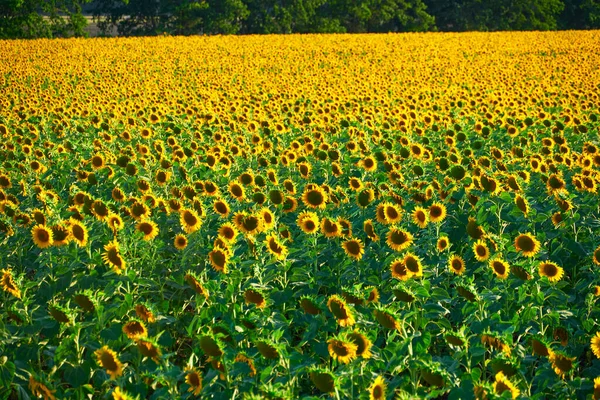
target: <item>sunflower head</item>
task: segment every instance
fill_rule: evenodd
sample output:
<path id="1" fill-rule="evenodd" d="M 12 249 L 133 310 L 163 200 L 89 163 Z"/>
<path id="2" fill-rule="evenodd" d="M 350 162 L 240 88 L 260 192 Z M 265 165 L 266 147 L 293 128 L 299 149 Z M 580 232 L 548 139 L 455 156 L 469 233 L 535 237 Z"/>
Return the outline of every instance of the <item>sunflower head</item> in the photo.
<path id="1" fill-rule="evenodd" d="M 340 326 L 344 327 L 348 326 L 352 326 L 355 322 L 352 312 L 346 303 L 343 299 L 336 295 L 332 295 L 328 300 L 327 306 L 330 311 L 334 316 Z"/>
<path id="2" fill-rule="evenodd" d="M 364 253 L 364 245 L 360 239 L 350 239 L 342 243 L 342 246 L 346 255 L 356 260 L 360 260 Z"/>
<path id="3" fill-rule="evenodd" d="M 99 365 L 104 368 L 111 378 L 111 379 L 115 379 L 123 374 L 123 364 L 119 360 L 116 353 L 107 346 L 105 346 L 95 352 L 96 359 Z"/>
<path id="4" fill-rule="evenodd" d="M 308 314 L 313 315 L 317 315 L 321 314 L 322 311 L 316 302 L 312 297 L 308 296 L 303 296 L 300 300 L 300 305 L 304 311 Z"/>
<path id="5" fill-rule="evenodd" d="M 54 242 L 52 229 L 43 225 L 38 224 L 33 228 L 31 232 L 33 240 L 37 247 L 43 249 L 52 246 Z"/>
<path id="6" fill-rule="evenodd" d="M 541 262 L 538 266 L 539 275 L 543 277 L 547 277 L 550 282 L 557 282 L 562 279 L 564 273 L 564 269 L 556 264 L 552 262 Z"/>
<path id="7" fill-rule="evenodd" d="M 516 250 L 521 252 L 524 256 L 529 257 L 534 257 L 540 250 L 540 243 L 534 236 L 529 233 L 524 233 L 526 234 L 521 234 L 516 237 L 514 243 Z"/>
<path id="8" fill-rule="evenodd" d="M 346 364 L 356 358 L 358 346 L 351 341 L 346 335 L 339 335 L 333 338 L 328 341 L 328 350 L 331 357 L 338 362 Z"/>
<path id="9" fill-rule="evenodd" d="M 321 187 L 315 186 L 314 187 L 305 189 L 302 196 L 302 200 L 306 207 L 324 209 L 328 200 L 328 195 Z"/>
<path id="10" fill-rule="evenodd" d="M 475 257 L 478 261 L 486 261 L 490 256 L 490 251 L 485 241 L 480 239 L 481 240 L 476 241 L 473 246 L 473 250 Z"/>
<path id="11" fill-rule="evenodd" d="M 147 329 L 143 322 L 135 320 L 133 320 L 125 324 L 124 324 L 122 329 L 125 334 L 128 338 L 133 339 L 143 338 L 147 337 L 148 333 Z"/>
<path id="12" fill-rule="evenodd" d="M 310 379 L 317 389 L 324 393 L 330 393 L 334 391 L 336 386 L 336 382 L 335 377 L 332 373 L 327 371 L 318 369 L 319 370 L 314 370 L 309 373 Z"/>

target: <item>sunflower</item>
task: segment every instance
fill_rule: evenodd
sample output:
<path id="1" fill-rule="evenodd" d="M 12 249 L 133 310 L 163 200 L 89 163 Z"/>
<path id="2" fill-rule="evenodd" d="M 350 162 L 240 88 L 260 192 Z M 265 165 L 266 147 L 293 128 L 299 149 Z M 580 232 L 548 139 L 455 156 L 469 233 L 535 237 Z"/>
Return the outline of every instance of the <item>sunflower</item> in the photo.
<path id="1" fill-rule="evenodd" d="M 117 214 L 111 212 L 106 219 L 106 222 L 110 229 L 115 233 L 120 230 L 123 229 L 124 225 L 122 218 Z"/>
<path id="2" fill-rule="evenodd" d="M 413 212 L 412 214 L 412 218 L 413 222 L 421 228 L 425 228 L 428 225 L 429 221 L 429 215 L 428 211 L 421 207 L 416 207 Z"/>
<path id="3" fill-rule="evenodd" d="M 259 341 L 255 343 L 258 350 L 263 357 L 267 359 L 278 359 L 280 355 L 278 350 L 272 344 L 265 341 Z"/>
<path id="4" fill-rule="evenodd" d="M 106 204 L 101 200 L 96 200 L 91 204 L 90 209 L 93 215 L 100 221 L 104 221 L 109 216 L 110 212 L 110 211 Z"/>
<path id="5" fill-rule="evenodd" d="M 364 208 L 368 207 L 369 204 L 375 199 L 375 195 L 374 190 L 369 188 L 369 189 L 365 188 L 358 192 L 356 197 L 356 201 L 359 207 Z"/>
<path id="6" fill-rule="evenodd" d="M 371 385 L 368 390 L 369 394 L 369 400 L 378 400 L 386 398 L 386 384 L 384 379 L 382 376 L 378 376 Z"/>
<path id="7" fill-rule="evenodd" d="M 409 232 L 396 227 L 391 227 L 387 234 L 386 242 L 389 247 L 396 251 L 401 251 L 409 247 L 413 242 L 413 235 Z"/>
<path id="8" fill-rule="evenodd" d="M 123 259 L 120 253 L 120 247 L 117 241 L 113 240 L 104 246 L 105 252 L 103 253 L 102 258 L 107 265 L 111 267 L 116 274 L 121 274 L 126 267 L 126 263 Z"/>
<path id="9" fill-rule="evenodd" d="M 0 285 L 4 291 L 8 292 L 15 297 L 21 299 L 21 291 L 17 286 L 15 282 L 12 274 L 12 270 L 10 269 L 1 269 L 2 276 L 0 281 Z"/>
<path id="10" fill-rule="evenodd" d="M 525 257 L 534 257 L 540 250 L 540 242 L 532 235 L 528 233 L 524 233 L 526 234 L 521 234 L 517 236 L 514 242 L 514 247 L 515 245 L 516 250 L 522 252 Z"/>
<path id="11" fill-rule="evenodd" d="M 33 240 L 37 247 L 43 249 L 52 246 L 54 242 L 52 229 L 43 225 L 36 225 L 31 232 Z"/>
<path id="12" fill-rule="evenodd" d="M 302 200 L 306 207 L 315 208 L 324 209 L 328 200 L 328 196 L 326 192 L 321 188 L 317 186 L 307 187 L 304 191 L 302 196 Z"/>
<path id="13" fill-rule="evenodd" d="M 33 375 L 30 375 L 29 380 L 29 388 L 34 396 L 37 398 L 41 396 L 46 400 L 56 400 L 54 393 L 57 391 L 49 389 L 47 385 L 42 382 L 38 381 Z"/>
<path id="14" fill-rule="evenodd" d="M 363 160 L 360 161 L 360 165 L 364 170 L 368 172 L 372 172 L 376 170 L 378 165 L 377 161 L 374 157 L 370 156 L 366 156 Z"/>
<path id="15" fill-rule="evenodd" d="M 304 161 L 299 163 L 298 162 L 297 167 L 299 172 L 303 179 L 308 179 L 311 173 L 312 169 L 312 167 L 310 163 Z"/>
<path id="16" fill-rule="evenodd" d="M 368 290 L 368 294 L 366 300 L 366 304 L 373 303 L 378 303 L 380 298 L 379 290 L 375 287 L 370 286 L 365 289 Z"/>
<path id="17" fill-rule="evenodd" d="M 321 231 L 323 235 L 329 238 L 331 238 L 341 236 L 341 227 L 338 222 L 332 220 L 328 218 L 323 218 L 320 225 Z"/>
<path id="18" fill-rule="evenodd" d="M 249 374 L 250 377 L 256 376 L 257 371 L 253 360 L 243 353 L 238 353 L 233 361 L 236 362 L 242 363 L 247 365 L 250 371 Z"/>
<path id="19" fill-rule="evenodd" d="M 88 312 L 94 312 L 96 308 L 96 306 L 94 301 L 90 295 L 90 293 L 82 292 L 84 293 L 79 293 L 73 296 L 75 303 L 85 311 Z"/>
<path id="20" fill-rule="evenodd" d="M 378 242 L 380 238 L 379 237 L 375 232 L 373 223 L 374 222 L 370 219 L 364 221 L 363 225 L 363 229 L 366 234 L 368 238 L 375 242 Z"/>
<path id="21" fill-rule="evenodd" d="M 54 242 L 53 246 L 59 247 L 65 245 L 69 242 L 70 238 L 70 232 L 68 228 L 62 225 L 55 225 L 51 227 L 51 228 L 53 235 Z"/>
<path id="22" fill-rule="evenodd" d="M 594 263 L 595 264 L 600 266 L 600 246 L 598 246 L 594 251 L 592 258 L 592 259 Z"/>
<path id="23" fill-rule="evenodd" d="M 348 182 L 348 185 L 350 189 L 354 191 L 358 191 L 362 189 L 364 187 L 362 182 L 359 178 L 353 177 L 351 177 Z"/>
<path id="24" fill-rule="evenodd" d="M 230 208 L 228 204 L 224 199 L 218 198 L 213 202 L 213 209 L 222 217 L 226 217 L 230 212 Z"/>
<path id="25" fill-rule="evenodd" d="M 449 270 L 457 275 L 462 275 L 465 271 L 466 270 L 464 261 L 460 255 L 455 254 L 450 258 L 449 263 Z"/>
<path id="26" fill-rule="evenodd" d="M 411 271 L 407 269 L 402 259 L 395 259 L 390 265 L 390 270 L 393 277 L 400 280 L 405 281 L 409 279 L 413 276 Z"/>
<path id="27" fill-rule="evenodd" d="M 186 236 L 182 234 L 177 234 L 174 239 L 174 247 L 178 250 L 182 250 L 186 248 L 188 244 L 188 240 Z"/>
<path id="28" fill-rule="evenodd" d="M 335 360 L 341 362 L 339 363 L 347 364 L 356 358 L 358 346 L 344 337 L 334 338 L 328 340 L 328 350 L 331 357 Z"/>
<path id="29" fill-rule="evenodd" d="M 481 240 L 481 239 L 474 243 L 473 247 L 473 251 L 475 255 L 475 258 L 479 261 L 485 261 L 489 258 L 490 254 L 489 248 L 488 247 L 484 240 Z"/>
<path id="30" fill-rule="evenodd" d="M 191 387 L 187 391 L 192 393 L 193 395 L 197 396 L 201 393 L 202 387 L 202 377 L 200 373 L 193 369 L 187 372 L 185 379 L 185 382 Z"/>
<path id="31" fill-rule="evenodd" d="M 387 329 L 394 330 L 400 330 L 402 327 L 401 323 L 398 321 L 392 313 L 386 310 L 382 309 L 376 309 L 374 312 L 376 318 L 380 325 Z"/>
<path id="32" fill-rule="evenodd" d="M 246 197 L 244 187 L 238 183 L 234 181 L 231 181 L 228 186 L 229 193 L 230 193 L 232 197 L 239 201 L 243 201 Z"/>
<path id="33" fill-rule="evenodd" d="M 262 308 L 266 307 L 266 300 L 263 294 L 256 290 L 252 289 L 247 289 L 244 293 L 244 297 L 246 304 L 255 304 L 258 308 Z"/>
<path id="34" fill-rule="evenodd" d="M 313 212 L 309 212 L 305 211 L 300 214 L 297 219 L 297 223 L 300 228 L 304 233 L 309 234 L 314 234 L 318 231 L 319 225 L 319 217 Z"/>
<path id="35" fill-rule="evenodd" d="M 516 195 L 514 202 L 518 209 L 522 211 L 525 217 L 528 215 L 530 208 L 528 200 L 520 195 Z"/>
<path id="36" fill-rule="evenodd" d="M 151 213 L 150 209 L 147 205 L 140 201 L 135 201 L 131 206 L 129 212 L 131 216 L 132 217 L 136 220 L 142 220 L 150 217 Z"/>
<path id="37" fill-rule="evenodd" d="M 558 212 L 556 212 L 551 216 L 551 220 L 554 226 L 558 228 L 561 224 L 563 220 L 563 218 L 562 214 L 559 210 Z"/>
<path id="38" fill-rule="evenodd" d="M 478 240 L 482 239 L 485 235 L 484 229 L 479 226 L 474 218 L 470 217 L 469 216 L 468 222 L 466 228 L 467 234 L 472 238 L 476 240 Z"/>
<path id="39" fill-rule="evenodd" d="M 268 252 L 272 254 L 276 259 L 281 260 L 285 260 L 286 256 L 287 256 L 288 250 L 286 246 L 279 242 L 276 235 L 267 235 L 266 241 L 265 241 Z"/>
<path id="40" fill-rule="evenodd" d="M 489 266 L 497 277 L 501 279 L 506 279 L 508 276 L 510 268 L 509 264 L 505 261 L 498 258 L 489 261 Z"/>
<path id="41" fill-rule="evenodd" d="M 357 346 L 356 353 L 357 356 L 366 359 L 370 358 L 372 354 L 370 350 L 372 346 L 372 343 L 368 337 L 357 330 L 347 334 L 349 340 L 350 340 Z"/>
<path id="42" fill-rule="evenodd" d="M 567 191 L 565 182 L 559 175 L 555 174 L 551 174 L 548 178 L 546 182 L 546 186 L 548 191 L 550 194 L 563 193 Z"/>
<path id="43" fill-rule="evenodd" d="M 450 247 L 450 242 L 447 236 L 443 236 L 439 238 L 436 245 L 438 252 L 442 252 L 446 250 Z"/>
<path id="44" fill-rule="evenodd" d="M 512 399 L 516 399 L 519 396 L 520 392 L 510 380 L 506 377 L 502 371 L 499 371 L 495 376 L 495 381 L 493 386 L 495 394 L 501 395 L 506 391 L 510 391 Z"/>
<path id="45" fill-rule="evenodd" d="M 534 356 L 535 355 L 545 357 L 549 356 L 549 348 L 547 344 L 545 342 L 543 338 L 539 337 L 535 337 L 531 339 L 531 344 Z"/>
<path id="46" fill-rule="evenodd" d="M 113 399 L 114 400 L 134 400 L 134 398 L 126 392 L 121 390 L 119 387 L 116 387 L 112 393 Z"/>
<path id="47" fill-rule="evenodd" d="M 421 263 L 421 259 L 417 256 L 411 253 L 407 253 L 404 257 L 402 261 L 408 271 L 411 273 L 411 277 L 413 276 L 418 278 L 423 276 L 423 268 Z"/>
<path id="48" fill-rule="evenodd" d="M 308 296 L 303 296 L 300 301 L 300 305 L 304 311 L 308 314 L 313 315 L 317 315 L 321 314 L 321 310 L 312 297 Z"/>
<path id="49" fill-rule="evenodd" d="M 338 217 L 337 223 L 341 226 L 342 230 L 342 236 L 345 237 L 351 237 L 352 235 L 352 223 L 347 219 L 346 218 Z"/>
<path id="50" fill-rule="evenodd" d="M 429 220 L 433 223 L 440 223 L 446 218 L 447 212 L 445 205 L 441 203 L 435 203 L 430 206 L 428 211 L 429 213 L 428 218 L 429 216 Z"/>
<path id="51" fill-rule="evenodd" d="M 210 251 L 208 255 L 211 266 L 218 272 L 223 272 L 221 273 L 228 274 L 228 269 L 227 265 L 229 258 L 229 251 L 225 249 L 219 247 L 215 247 L 212 251 Z"/>
<path id="52" fill-rule="evenodd" d="M 360 260 L 363 256 L 364 252 L 364 245 L 360 239 L 350 239 L 343 242 L 342 246 L 346 255 L 356 260 Z"/>
<path id="53" fill-rule="evenodd" d="M 182 209 L 180 212 L 180 224 L 185 232 L 189 234 L 194 232 L 199 229 L 201 224 L 201 220 L 196 211 L 191 209 Z"/>
<path id="54" fill-rule="evenodd" d="M 161 356 L 162 352 L 158 345 L 154 340 L 147 338 L 137 338 L 136 343 L 137 347 L 141 354 L 145 357 L 151 358 L 153 360 L 157 363 L 160 356 Z"/>
<path id="55" fill-rule="evenodd" d="M 69 219 L 70 234 L 71 238 L 79 247 L 83 247 L 87 244 L 89 236 L 87 227 L 81 222 L 73 218 Z"/>
<path id="56" fill-rule="evenodd" d="M 593 400 L 600 400 L 600 377 L 598 377 L 594 379 L 594 387 Z"/>
<path id="57" fill-rule="evenodd" d="M 558 282 L 562 278 L 564 273 L 564 269 L 556 264 L 552 262 L 541 262 L 538 267 L 539 276 L 543 276 L 547 277 L 550 282 Z"/>
<path id="58" fill-rule="evenodd" d="M 146 220 L 142 220 L 138 222 L 136 226 L 136 230 L 144 235 L 142 240 L 148 241 L 152 240 L 158 235 L 159 231 L 158 225 L 153 221 L 148 219 Z"/>
<path id="59" fill-rule="evenodd" d="M 148 336 L 148 332 L 146 327 L 143 322 L 134 320 L 125 324 L 122 329 L 129 339 L 135 340 L 139 338 L 143 338 Z"/>
<path id="60" fill-rule="evenodd" d="M 152 323 L 156 321 L 156 319 L 152 311 L 145 305 L 140 303 L 135 306 L 135 310 L 137 317 L 146 322 Z"/>
<path id="61" fill-rule="evenodd" d="M 343 299 L 336 295 L 333 295 L 328 299 L 327 306 L 330 311 L 336 319 L 339 325 L 343 327 L 351 326 L 356 322 L 351 311 Z"/>
<path id="62" fill-rule="evenodd" d="M 262 218 L 262 231 L 268 231 L 274 227 L 275 223 L 275 216 L 272 211 L 268 208 L 267 207 L 263 207 L 258 211 L 258 215 Z"/>
<path id="63" fill-rule="evenodd" d="M 98 363 L 110 375 L 111 379 L 115 379 L 123 374 L 123 364 L 119 360 L 116 353 L 107 346 L 103 346 L 102 348 L 95 351 L 95 355 Z"/>
<path id="64" fill-rule="evenodd" d="M 549 360 L 556 374 L 563 378 L 564 378 L 567 373 L 573 368 L 573 362 L 577 357 L 570 357 L 560 352 L 556 352 L 550 349 L 549 352 Z"/>

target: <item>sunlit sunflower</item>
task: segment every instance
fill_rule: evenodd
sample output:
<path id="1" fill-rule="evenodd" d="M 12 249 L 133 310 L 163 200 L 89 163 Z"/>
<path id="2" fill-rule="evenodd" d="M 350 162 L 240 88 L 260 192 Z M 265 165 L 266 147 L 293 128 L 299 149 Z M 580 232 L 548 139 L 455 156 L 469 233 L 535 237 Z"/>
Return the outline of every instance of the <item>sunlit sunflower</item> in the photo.
<path id="1" fill-rule="evenodd" d="M 174 239 L 174 245 L 177 250 L 182 250 L 186 248 L 188 244 L 188 240 L 186 236 L 182 234 L 177 234 Z"/>
<path id="2" fill-rule="evenodd" d="M 556 212 L 551 216 L 551 220 L 554 226 L 558 228 L 559 227 L 563 221 L 563 217 L 561 212 L 559 211 L 557 212 Z"/>
<path id="3" fill-rule="evenodd" d="M 407 253 L 402 260 L 402 261 L 406 268 L 411 274 L 411 276 L 419 278 L 423 276 L 423 268 L 421 263 L 421 259 L 417 256 L 411 253 Z"/>
<path id="4" fill-rule="evenodd" d="M 366 156 L 363 160 L 360 161 L 360 165 L 364 170 L 368 172 L 372 172 L 376 170 L 378 165 L 377 161 L 374 157 L 370 156 Z"/>
<path id="5" fill-rule="evenodd" d="M 596 400 L 600 400 L 600 377 L 598 377 L 594 379 L 594 388 L 593 399 Z"/>
<path id="6" fill-rule="evenodd" d="M 114 400 L 135 400 L 133 396 L 130 395 L 126 392 L 122 390 L 118 387 L 116 387 L 112 393 L 113 399 Z"/>
<path id="7" fill-rule="evenodd" d="M 9 267 L 8 269 L 3 269 L 0 271 L 2 275 L 1 277 L 0 284 L 3 290 L 9 293 L 15 297 L 21 299 L 21 291 L 17 286 L 12 275 L 12 271 Z"/>
<path id="8" fill-rule="evenodd" d="M 147 337 L 148 333 L 147 329 L 143 322 L 134 320 L 123 325 L 122 329 L 123 331 L 129 339 L 135 339 Z"/>
<path id="9" fill-rule="evenodd" d="M 380 298 L 379 290 L 376 287 L 370 286 L 365 289 L 368 290 L 368 295 L 366 299 L 366 303 L 368 304 L 373 303 L 378 303 Z"/>
<path id="10" fill-rule="evenodd" d="M 111 379 L 115 379 L 123 374 L 123 364 L 119 360 L 116 353 L 107 346 L 103 346 L 102 348 L 95 351 L 96 360 L 101 367 L 105 369 L 108 374 L 110 375 Z"/>
<path id="11" fill-rule="evenodd" d="M 190 386 L 187 392 L 191 392 L 193 395 L 197 396 L 201 393 L 202 387 L 202 377 L 200 373 L 193 369 L 188 371 L 185 378 L 185 382 Z"/>
<path id="12" fill-rule="evenodd" d="M 520 195 L 516 195 L 514 202 L 518 209 L 527 217 L 530 210 L 530 208 L 529 203 L 527 199 Z"/>
<path id="13" fill-rule="evenodd" d="M 234 181 L 231 181 L 228 186 L 229 193 L 230 193 L 232 197 L 239 201 L 243 201 L 246 197 L 244 187 L 238 183 Z"/>
<path id="14" fill-rule="evenodd" d="M 143 240 L 148 241 L 152 240 L 158 235 L 159 231 L 158 225 L 153 221 L 148 219 L 146 220 L 142 220 L 137 223 L 136 228 L 137 231 L 143 233 Z"/>
<path id="15" fill-rule="evenodd" d="M 87 244 L 89 236 L 87 227 L 81 222 L 73 218 L 72 217 L 69 221 L 70 234 L 71 238 L 79 247 L 83 247 Z"/>
<path id="16" fill-rule="evenodd" d="M 321 188 L 317 186 L 313 186 L 315 187 L 305 189 L 302 196 L 302 200 L 306 207 L 315 208 L 324 209 L 328 200 L 328 196 L 326 192 Z"/>
<path id="17" fill-rule="evenodd" d="M 43 249 L 52 246 L 54 242 L 53 237 L 53 233 L 51 228 L 44 225 L 36 225 L 31 232 L 33 240 L 37 247 Z"/>
<path id="18" fill-rule="evenodd" d="M 433 223 L 440 223 L 446 218 L 447 212 L 445 205 L 441 203 L 434 203 L 429 207 L 428 214 L 429 220 Z"/>
<path id="19" fill-rule="evenodd" d="M 227 216 L 230 212 L 230 208 L 228 204 L 224 199 L 218 198 L 214 200 L 213 204 L 213 208 L 217 214 L 218 214 L 222 217 L 227 217 Z"/>
<path id="20" fill-rule="evenodd" d="M 454 254 L 450 259 L 448 264 L 449 268 L 450 271 L 457 275 L 462 275 L 465 271 L 466 270 L 464 261 L 460 255 L 459 255 Z"/>
<path id="21" fill-rule="evenodd" d="M 286 258 L 288 251 L 287 247 L 279 241 L 276 235 L 267 235 L 265 242 L 268 252 L 272 254 L 275 258 L 279 260 L 283 260 Z"/>
<path id="22" fill-rule="evenodd" d="M 600 265 L 600 246 L 596 248 L 593 253 L 592 259 L 595 265 Z"/>
<path id="23" fill-rule="evenodd" d="M 510 267 L 508 263 L 501 259 L 497 258 L 489 261 L 489 266 L 497 277 L 501 279 L 507 279 L 510 269 Z"/>
<path id="24" fill-rule="evenodd" d="M 552 194 L 563 193 L 567 192 L 566 188 L 566 184 L 562 177 L 557 174 L 551 174 L 548 178 L 546 182 L 546 186 L 549 193 Z"/>
<path id="25" fill-rule="evenodd" d="M 416 207 L 413 212 L 412 214 L 412 218 L 413 222 L 421 228 L 425 228 L 428 225 L 429 221 L 429 212 L 425 209 L 421 207 Z"/>
<path id="26" fill-rule="evenodd" d="M 493 386 L 495 394 L 502 395 L 503 392 L 508 391 L 511 393 L 511 398 L 515 399 L 519 396 L 520 392 L 518 388 L 506 377 L 502 371 L 499 371 L 495 376 L 495 381 Z"/>
<path id="27" fill-rule="evenodd" d="M 144 357 L 148 357 L 158 363 L 158 360 L 162 353 L 161 349 L 155 341 L 149 338 L 138 338 L 136 341 L 137 348 Z"/>
<path id="28" fill-rule="evenodd" d="M 550 349 L 548 358 L 556 374 L 562 378 L 573 369 L 573 361 L 575 361 L 576 357 L 569 357 L 561 352 L 557 352 Z"/>
<path id="29" fill-rule="evenodd" d="M 442 252 L 450 248 L 450 242 L 447 236 L 441 236 L 438 240 L 436 246 L 438 252 Z"/>
<path id="30" fill-rule="evenodd" d="M 405 281 L 412 277 L 412 272 L 407 269 L 402 259 L 395 259 L 390 265 L 390 269 L 392 277 L 400 280 Z"/>
<path id="31" fill-rule="evenodd" d="M 352 225 L 351 221 L 345 218 L 340 217 L 339 216 L 337 221 L 340 226 L 341 226 L 342 230 L 342 237 L 351 237 L 352 235 Z"/>
<path id="32" fill-rule="evenodd" d="M 344 337 L 342 338 L 333 338 L 328 341 L 328 350 L 331 357 L 335 360 L 339 361 L 340 363 L 347 364 L 356 358 L 356 354 L 358 346 Z"/>
<path id="33" fill-rule="evenodd" d="M 349 178 L 348 185 L 350 189 L 354 191 L 358 191 L 364 187 L 362 181 L 358 178 L 354 177 L 350 177 L 352 178 Z"/>
<path id="34" fill-rule="evenodd" d="M 105 251 L 102 256 L 102 258 L 108 266 L 110 266 L 116 274 L 121 274 L 126 267 L 126 263 L 123 259 L 120 253 L 120 245 L 115 239 L 104 246 Z"/>
<path id="35" fill-rule="evenodd" d="M 544 277 L 543 276 L 547 277 L 550 282 L 558 282 L 563 277 L 564 273 L 564 269 L 556 264 L 552 262 L 541 262 L 538 267 L 538 271 L 540 276 Z"/>
<path id="36" fill-rule="evenodd" d="M 332 220 L 328 218 L 322 218 L 320 226 L 322 234 L 327 237 L 330 238 L 341 236 L 341 231 L 342 229 L 338 222 Z"/>
<path id="37" fill-rule="evenodd" d="M 238 231 L 235 226 L 231 223 L 228 222 L 221 225 L 218 230 L 218 237 L 219 237 L 226 242 L 230 244 L 231 244 L 235 243 L 238 233 Z"/>
<path id="38" fill-rule="evenodd" d="M 357 330 L 354 331 L 347 334 L 348 338 L 357 346 L 356 353 L 357 356 L 366 359 L 371 358 L 372 354 L 370 350 L 372 346 L 372 343 L 368 337 Z"/>
<path id="39" fill-rule="evenodd" d="M 534 257 L 540 250 L 540 242 L 532 235 L 528 233 L 524 233 L 526 234 L 521 234 L 517 236 L 514 242 L 514 247 L 515 245 L 516 250 L 522 252 L 523 255 L 527 257 Z"/>
<path id="40" fill-rule="evenodd" d="M 488 247 L 484 240 L 479 240 L 473 244 L 473 251 L 475 255 L 475 258 L 479 261 L 485 261 L 489 258 L 490 254 L 489 248 Z"/>
<path id="41" fill-rule="evenodd" d="M 257 308 L 262 308 L 266 307 L 266 300 L 263 294 L 260 292 L 256 290 L 252 289 L 247 289 L 244 293 L 244 297 L 246 304 L 255 304 Z"/>
<path id="42" fill-rule="evenodd" d="M 375 379 L 371 385 L 368 390 L 369 394 L 369 400 L 380 400 L 386 398 L 386 384 L 384 378 L 380 375 Z"/>
<path id="43" fill-rule="evenodd" d="M 345 327 L 354 325 L 355 321 L 354 317 L 351 311 L 346 303 L 343 299 L 336 295 L 333 295 L 328 299 L 327 306 L 330 311 L 334 316 L 340 326 Z"/>
<path id="44" fill-rule="evenodd" d="M 152 323 L 156 321 L 156 319 L 152 311 L 145 305 L 140 303 L 135 306 L 135 310 L 137 317 L 146 322 Z"/>
<path id="45" fill-rule="evenodd" d="M 413 242 L 413 235 L 409 232 L 396 227 L 391 227 L 386 236 L 387 237 L 386 242 L 389 247 L 396 251 L 402 251 L 410 246 Z"/>
<path id="46" fill-rule="evenodd" d="M 182 228 L 185 232 L 189 234 L 197 231 L 200 227 L 202 222 L 196 211 L 191 209 L 182 209 L 180 212 L 180 224 Z"/>
<path id="47" fill-rule="evenodd" d="M 351 239 L 341 243 L 345 253 L 350 257 L 356 260 L 360 260 L 363 256 L 364 252 L 364 245 L 360 239 Z"/>
<path id="48" fill-rule="evenodd" d="M 305 211 L 300 214 L 297 219 L 297 223 L 300 228 L 304 233 L 309 234 L 313 234 L 318 232 L 319 226 L 319 217 L 314 213 Z"/>
<path id="49" fill-rule="evenodd" d="M 591 340 L 591 348 L 593 352 L 596 357 L 600 358 L 600 332 L 597 332 L 593 337 Z"/>
<path id="50" fill-rule="evenodd" d="M 227 274 L 228 270 L 229 252 L 226 250 L 219 247 L 215 247 L 212 251 L 210 251 L 208 255 L 211 266 L 218 272 L 221 272 Z"/>
<path id="51" fill-rule="evenodd" d="M 375 317 L 381 326 L 387 329 L 394 330 L 398 330 L 402 329 L 402 325 L 391 312 L 383 309 L 376 309 L 374 312 Z"/>
<path id="52" fill-rule="evenodd" d="M 123 229 L 124 225 L 122 218 L 117 214 L 111 212 L 106 219 L 106 222 L 110 229 L 115 233 Z"/>
<path id="53" fill-rule="evenodd" d="M 131 206 L 129 210 L 130 215 L 136 220 L 140 220 L 144 219 L 149 218 L 151 214 L 151 210 L 150 209 L 147 205 L 140 201 L 135 201 Z"/>
<path id="54" fill-rule="evenodd" d="M 380 238 L 379 237 L 376 233 L 374 228 L 373 221 L 370 219 L 364 221 L 363 225 L 363 229 L 366 234 L 368 238 L 375 242 L 378 242 Z"/>

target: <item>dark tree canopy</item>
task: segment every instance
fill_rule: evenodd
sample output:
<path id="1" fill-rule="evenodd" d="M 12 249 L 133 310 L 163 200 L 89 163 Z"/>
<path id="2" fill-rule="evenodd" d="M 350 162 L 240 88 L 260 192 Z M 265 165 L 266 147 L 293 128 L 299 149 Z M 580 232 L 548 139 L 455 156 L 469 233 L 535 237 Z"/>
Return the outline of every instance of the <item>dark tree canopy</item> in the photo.
<path id="1" fill-rule="evenodd" d="M 0 38 L 20 38 L 85 36 L 88 20 L 84 15 L 93 16 L 102 34 L 137 35 L 171 34 L 176 35 L 209 34 L 253 34 L 346 32 L 352 33 L 373 32 L 442 31 L 467 31 L 591 29 L 600 27 L 600 1 L 596 0 L 0 0 Z"/>

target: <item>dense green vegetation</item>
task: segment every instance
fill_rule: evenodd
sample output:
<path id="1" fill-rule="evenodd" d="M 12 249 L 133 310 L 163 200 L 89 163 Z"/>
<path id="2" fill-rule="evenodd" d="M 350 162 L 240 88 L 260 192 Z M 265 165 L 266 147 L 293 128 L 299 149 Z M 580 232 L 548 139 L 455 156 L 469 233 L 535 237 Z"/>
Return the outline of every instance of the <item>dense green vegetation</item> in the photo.
<path id="1" fill-rule="evenodd" d="M 591 29 L 600 27 L 600 2 L 593 0 L 216 0 L 0 0 L 0 38 L 19 38 L 85 36 L 85 28 L 88 22 L 84 15 L 93 15 L 102 34 L 137 35 L 174 34 L 179 35 L 204 34 L 250 34 L 332 32 L 336 33 L 434 31 L 466 31 Z"/>

